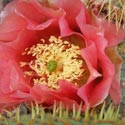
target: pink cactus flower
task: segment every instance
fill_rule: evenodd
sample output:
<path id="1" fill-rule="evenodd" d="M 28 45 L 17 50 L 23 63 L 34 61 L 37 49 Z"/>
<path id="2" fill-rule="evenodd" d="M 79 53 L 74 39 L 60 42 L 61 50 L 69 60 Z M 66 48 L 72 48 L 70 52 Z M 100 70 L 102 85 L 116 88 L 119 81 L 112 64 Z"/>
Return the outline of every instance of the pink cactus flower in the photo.
<path id="1" fill-rule="evenodd" d="M 80 0 L 48 0 L 44 1 L 36 0 L 15 0 L 8 4 L 3 10 L 0 15 L 0 108 L 23 102 L 27 102 L 36 101 L 37 103 L 49 106 L 53 105 L 55 101 L 60 102 L 71 107 L 73 103 L 78 105 L 82 102 L 84 110 L 88 106 L 93 107 L 101 104 L 110 94 L 115 104 L 119 104 L 121 99 L 119 76 L 119 71 L 122 61 L 116 50 L 118 43 L 120 43 L 125 36 L 125 32 L 121 29 L 117 32 L 116 25 L 101 18 L 97 17 L 86 8 Z"/>

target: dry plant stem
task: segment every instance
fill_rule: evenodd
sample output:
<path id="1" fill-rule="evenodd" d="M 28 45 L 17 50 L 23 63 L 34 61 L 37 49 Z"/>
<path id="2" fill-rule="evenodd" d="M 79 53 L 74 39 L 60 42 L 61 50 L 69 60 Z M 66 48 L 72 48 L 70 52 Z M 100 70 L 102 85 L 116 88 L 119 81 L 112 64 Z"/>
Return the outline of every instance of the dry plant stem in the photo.
<path id="1" fill-rule="evenodd" d="M 108 19 L 108 21 L 112 21 L 116 24 L 117 30 L 121 27 L 122 24 L 123 28 L 125 28 L 125 1 L 120 0 L 116 1 L 118 0 L 100 0 L 102 1 L 96 0 L 85 0 L 84 2 L 89 4 L 86 5 L 96 13 L 96 15 L 103 17 L 106 19 Z"/>

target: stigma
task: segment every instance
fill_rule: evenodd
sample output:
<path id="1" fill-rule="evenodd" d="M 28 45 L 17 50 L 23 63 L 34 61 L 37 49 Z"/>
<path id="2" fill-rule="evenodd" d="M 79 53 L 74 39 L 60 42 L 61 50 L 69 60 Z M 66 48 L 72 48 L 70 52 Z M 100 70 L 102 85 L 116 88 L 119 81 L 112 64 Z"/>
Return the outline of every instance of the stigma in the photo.
<path id="1" fill-rule="evenodd" d="M 33 82 L 33 84 L 41 84 L 53 89 L 58 89 L 59 87 L 59 80 L 65 79 L 66 80 L 70 82 L 76 84 L 74 85 L 79 85 L 79 82 L 81 78 L 83 79 L 85 73 L 86 75 L 86 66 L 85 62 L 82 58 L 80 54 L 80 47 L 71 43 L 70 42 L 66 40 L 62 40 L 61 37 L 50 36 L 49 40 L 47 41 L 46 41 L 43 39 L 41 39 L 40 43 L 37 44 L 25 49 L 26 50 L 22 53 L 22 57 L 23 56 L 29 55 L 34 58 L 27 62 L 26 61 L 22 61 L 20 62 L 20 66 L 23 70 L 25 76 L 29 77 Z M 27 68 L 24 67 L 29 67 Z"/>
<path id="2" fill-rule="evenodd" d="M 50 72 L 52 72 L 56 70 L 57 66 L 57 62 L 56 61 L 52 61 L 52 60 L 48 62 L 47 66 L 47 70 Z"/>

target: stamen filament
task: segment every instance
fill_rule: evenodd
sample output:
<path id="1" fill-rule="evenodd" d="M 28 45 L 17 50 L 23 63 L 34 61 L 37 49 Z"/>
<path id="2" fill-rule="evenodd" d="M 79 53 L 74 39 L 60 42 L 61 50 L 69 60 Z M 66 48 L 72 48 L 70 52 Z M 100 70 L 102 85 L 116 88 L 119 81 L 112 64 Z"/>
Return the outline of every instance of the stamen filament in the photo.
<path id="1" fill-rule="evenodd" d="M 34 59 L 29 62 L 20 62 L 20 67 L 25 69 L 24 74 L 29 77 L 31 78 L 35 85 L 36 84 L 41 84 L 53 89 L 58 89 L 59 87 L 59 83 L 58 85 L 59 80 L 64 79 L 75 84 L 75 85 L 79 85 L 79 81 L 81 82 L 80 80 L 81 78 L 86 80 L 89 77 L 87 76 L 86 75 L 84 79 L 84 74 L 86 74 L 86 70 L 88 71 L 86 64 L 82 58 L 80 54 L 80 47 L 71 43 L 68 41 L 64 40 L 64 41 L 59 37 L 57 38 L 53 36 L 51 36 L 49 40 L 49 44 L 43 39 L 41 39 L 41 43 L 39 43 L 25 50 L 22 54 L 22 56 L 27 55 L 31 55 L 33 58 Z M 27 71 L 25 67 L 29 67 Z"/>

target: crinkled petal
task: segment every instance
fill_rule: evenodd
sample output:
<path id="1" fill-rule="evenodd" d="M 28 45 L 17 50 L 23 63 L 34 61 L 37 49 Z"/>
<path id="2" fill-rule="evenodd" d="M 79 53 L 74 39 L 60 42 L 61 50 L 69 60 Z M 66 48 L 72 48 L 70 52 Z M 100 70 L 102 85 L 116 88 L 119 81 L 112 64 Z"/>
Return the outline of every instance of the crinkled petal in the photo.
<path id="1" fill-rule="evenodd" d="M 9 103 L 14 103 L 14 102 L 18 103 L 22 101 L 21 100 L 15 99 L 11 97 L 10 98 L 10 94 L 7 94 L 0 92 L 0 98 L 1 96 L 0 101 L 0 106 L 1 104 L 4 105 L 8 103 L 11 104 Z"/>
<path id="2" fill-rule="evenodd" d="M 100 76 L 102 76 L 98 71 L 98 56 L 95 44 L 94 43 L 92 44 L 88 47 L 81 50 L 81 55 L 85 61 L 89 70 L 90 74 L 90 75 L 86 84 Z M 92 55 L 93 53 L 93 57 Z"/>
<path id="3" fill-rule="evenodd" d="M 71 34 L 69 33 L 73 32 L 68 23 L 66 19 L 65 20 L 65 16 L 64 15 L 61 19 L 60 17 L 59 24 L 60 28 L 60 32 L 61 36 L 67 36 L 67 34 Z"/>
<path id="4" fill-rule="evenodd" d="M 118 30 L 115 23 L 114 25 L 112 22 L 107 22 L 106 20 L 102 20 L 101 23 L 102 28 L 104 31 L 104 36 L 108 41 L 108 46 L 115 46 L 119 44 L 125 37 L 125 30 L 124 30 L 120 27 Z"/>
<path id="5" fill-rule="evenodd" d="M 41 35 L 37 32 L 33 30 L 31 31 L 32 30 L 23 29 L 22 32 L 21 30 L 19 34 L 18 34 L 16 39 L 12 42 L 10 42 L 6 43 L 7 47 L 8 45 L 9 47 L 14 49 L 17 55 L 22 53 L 25 49 L 25 48 L 30 46 L 34 44 L 33 43 L 35 44 L 38 40 L 39 42 L 40 36 Z"/>
<path id="6" fill-rule="evenodd" d="M 11 106 L 11 108 L 16 106 L 17 105 L 18 105 L 23 102 L 31 102 L 32 100 L 29 94 L 25 92 L 18 92 L 18 96 L 16 93 L 13 93 L 9 94 L 11 93 L 7 94 L 3 93 L 0 91 L 0 111 L 1 111 L 6 108 L 10 108 Z"/>
<path id="7" fill-rule="evenodd" d="M 112 83 L 110 90 L 110 94 L 115 104 L 119 104 L 121 100 L 121 92 L 120 77 L 120 72 L 122 61 L 122 60 L 119 54 L 118 55 L 117 47 L 110 47 L 106 49 L 106 52 L 108 56 L 111 60 L 115 67 L 115 73 Z"/>
<path id="8" fill-rule="evenodd" d="M 102 36 L 107 39 L 108 43 L 108 46 L 115 46 L 119 44 L 117 43 L 120 43 L 125 37 L 125 32 L 120 26 L 119 30 L 117 30 L 116 25 L 116 24 L 111 23 L 113 22 L 108 22 L 108 21 L 101 18 L 96 17 L 93 13 L 90 13 L 90 17 L 91 21 L 90 22 L 86 22 L 86 21 L 83 15 L 84 11 L 82 9 L 81 12 L 77 15 L 76 20 L 79 27 L 81 31 L 86 38 L 90 40 L 94 40 L 97 38 L 95 37 Z"/>
<path id="9" fill-rule="evenodd" d="M 60 9 L 58 10 L 54 10 L 45 6 L 43 6 L 37 1 L 32 0 L 28 1 L 24 1 L 20 0 L 16 1 L 16 0 L 15 1 L 7 5 L 7 6 L 2 12 L 0 15 L 1 24 L 0 25 L 0 30 L 1 28 L 0 35 L 0 41 L 11 41 L 15 40 L 17 36 L 19 33 L 20 32 L 25 29 L 34 30 L 43 30 L 48 27 L 54 22 L 60 18 L 64 12 Z M 8 37 L 5 36 L 7 35 Z M 13 8 L 12 6 L 13 4 Z"/>
<path id="10" fill-rule="evenodd" d="M 30 86 L 26 84 L 26 81 L 24 81 L 22 74 L 14 58 L 16 57 L 16 55 L 15 50 L 7 46 L 6 43 L 0 43 L 0 77 L 1 75 L 0 84 L 0 111 L 3 108 L 8 107 L 13 105 L 18 104 L 25 101 L 25 102 L 30 100 L 31 102 L 31 97 L 29 93 L 30 89 Z M 4 54 L 3 52 L 4 50 Z"/>
<path id="11" fill-rule="evenodd" d="M 6 45 L 14 49 L 15 49 L 16 54 L 18 54 L 17 58 L 19 61 L 22 52 L 24 52 L 25 48 L 29 48 L 34 44 L 38 44 L 36 43 L 40 42 L 40 39 L 45 39 L 46 41 L 48 40 L 50 36 L 59 36 L 59 30 L 58 25 L 54 23 L 54 24 L 50 26 L 47 28 L 46 28 L 41 32 L 42 31 L 38 31 L 32 30 L 24 29 L 21 31 L 20 32 L 17 37 L 13 42 L 10 42 L 6 43 Z"/>
<path id="12" fill-rule="evenodd" d="M 18 0 L 18 2 L 17 2 L 15 7 L 16 11 L 18 14 L 19 15 L 23 17 L 28 23 L 28 24 L 27 28 L 33 30 L 41 30 L 49 26 L 53 21 L 58 20 L 59 17 L 62 16 L 63 12 L 63 10 L 55 10 L 48 7 L 44 6 L 37 1 L 33 0 L 27 1 Z"/>
<path id="13" fill-rule="evenodd" d="M 110 89 L 114 74 L 114 67 L 110 60 L 108 58 L 105 54 L 104 52 L 104 48 L 100 46 L 100 48 L 101 49 L 96 49 L 98 50 L 97 53 L 98 56 L 95 56 L 93 55 L 97 61 L 97 65 L 98 65 L 97 71 L 103 75 L 101 76 L 99 76 L 95 78 L 95 79 L 91 81 L 87 84 L 83 85 L 78 91 L 78 95 L 85 101 L 85 107 L 89 105 L 90 106 L 92 107 L 97 105 L 103 102 L 106 97 L 108 96 L 109 90 Z M 88 55 L 92 54 L 90 50 L 91 50 L 91 46 L 88 48 L 87 46 L 85 53 L 86 51 L 86 56 L 88 51 Z M 98 48 L 99 46 L 98 44 L 100 44 L 101 45 L 98 40 L 98 43 L 96 44 L 96 48 Z M 92 60 L 88 58 L 88 62 L 89 60 L 91 65 L 92 61 Z M 94 52 L 96 52 L 95 50 Z"/>
<path id="14" fill-rule="evenodd" d="M 3 18 L 0 24 L 0 41 L 9 41 L 9 42 L 15 39 L 16 39 L 17 36 L 21 29 L 23 29 L 27 24 L 27 23 L 23 18 L 19 16 L 15 13 L 14 12 L 9 14 L 5 17 L 4 16 L 4 20 Z"/>
<path id="15" fill-rule="evenodd" d="M 86 44 L 88 45 L 92 43 L 89 43 L 90 40 L 94 42 L 98 37 L 103 36 L 104 36 L 104 32 L 103 31 L 99 26 L 97 28 L 96 26 L 91 24 L 91 23 L 86 21 L 84 13 L 84 11 L 82 8 L 81 10 L 77 16 L 76 19 L 78 25 L 80 29 L 80 30 L 84 36 L 85 38 L 86 40 L 87 38 L 87 43 Z"/>
<path id="16" fill-rule="evenodd" d="M 60 83 L 60 88 L 57 90 L 51 90 L 47 87 L 39 84 L 35 85 L 31 90 L 31 94 L 34 99 L 35 100 L 39 102 L 40 103 L 45 103 L 50 104 L 50 105 L 54 103 L 55 99 L 58 102 L 64 102 L 65 105 L 72 106 L 73 103 L 76 104 L 80 102 L 80 98 L 77 95 L 77 88 L 71 83 L 69 83 L 65 80 L 60 80 L 59 85 Z"/>
<path id="17" fill-rule="evenodd" d="M 83 13 L 87 16 L 86 17 L 87 22 L 89 19 L 86 8 L 84 7 L 83 3 L 79 0 L 60 0 L 62 1 L 54 0 L 49 0 L 49 4 L 50 3 L 52 7 L 61 8 L 65 10 L 66 14 L 66 19 L 67 19 L 69 24 L 71 28 L 75 30 L 79 29 L 75 19 L 76 15 L 77 16 L 81 9 L 83 9 L 85 13 Z"/>
<path id="18" fill-rule="evenodd" d="M 0 70 L 1 78 L 0 85 L 0 89 L 3 93 L 7 93 L 11 92 L 15 90 L 18 90 L 19 89 L 23 91 L 27 91 L 28 93 L 29 89 L 29 88 L 27 84 L 25 84 L 24 80 L 21 78 L 22 74 L 20 74 L 16 66 L 16 62 L 15 64 L 12 60 L 4 60 L 8 62 L 6 63 L 3 61 L 0 62 L 1 63 Z"/>

